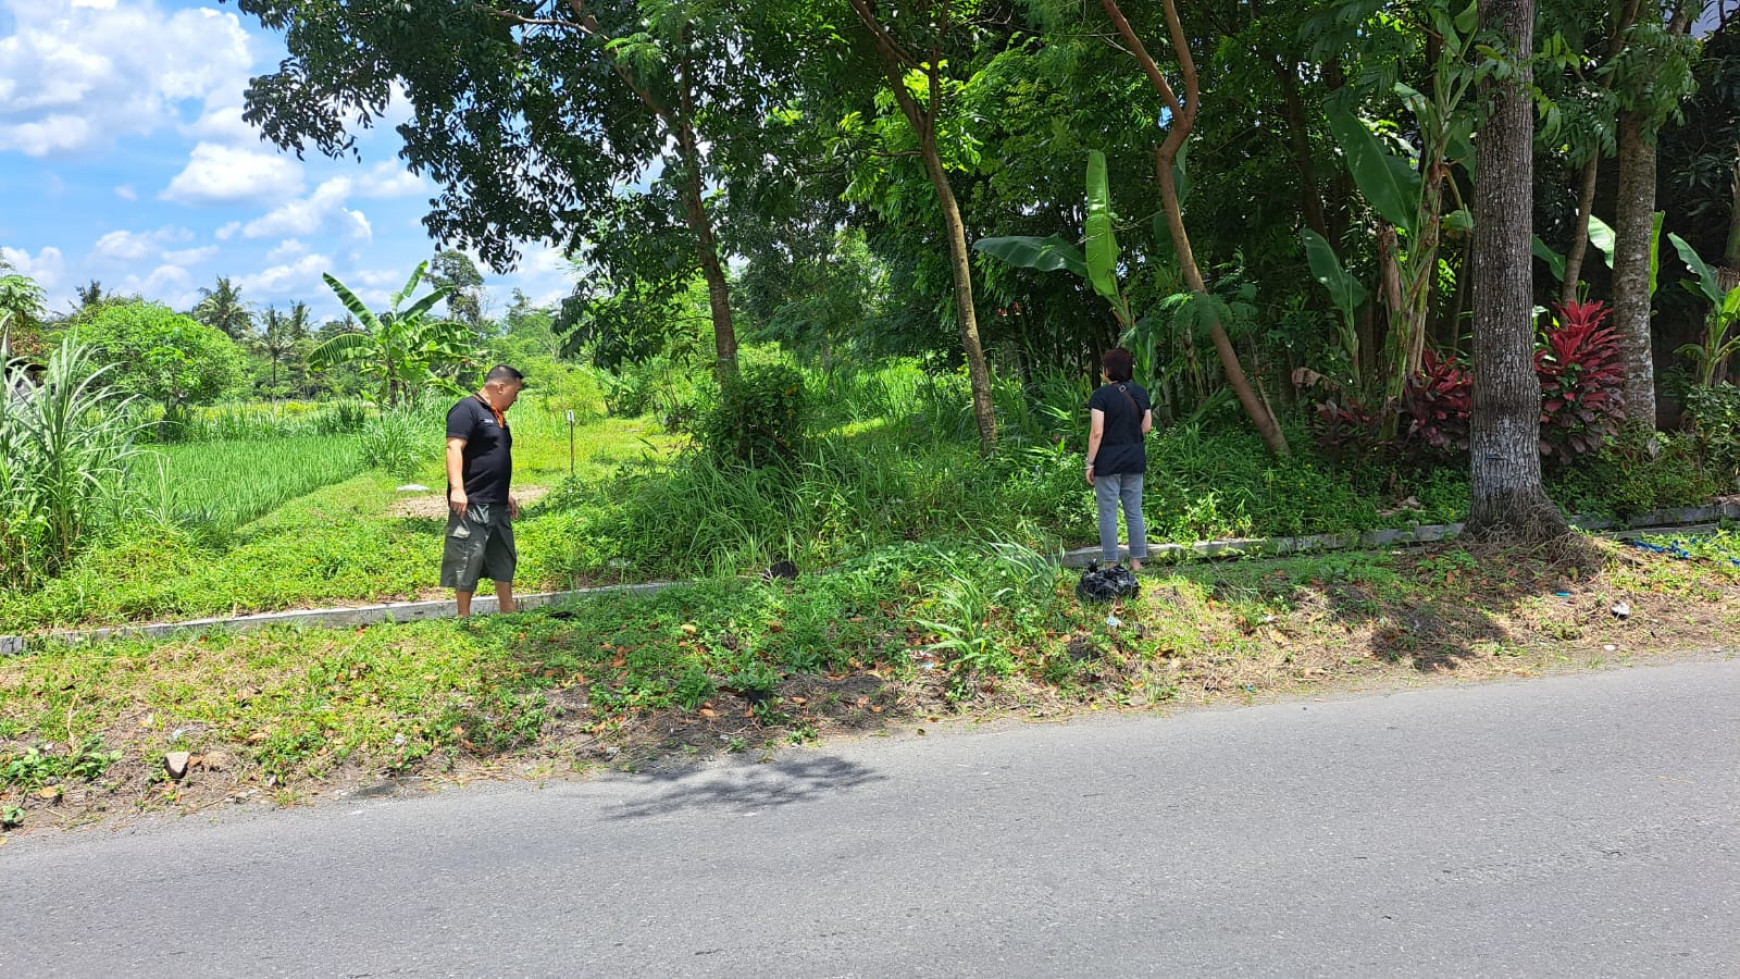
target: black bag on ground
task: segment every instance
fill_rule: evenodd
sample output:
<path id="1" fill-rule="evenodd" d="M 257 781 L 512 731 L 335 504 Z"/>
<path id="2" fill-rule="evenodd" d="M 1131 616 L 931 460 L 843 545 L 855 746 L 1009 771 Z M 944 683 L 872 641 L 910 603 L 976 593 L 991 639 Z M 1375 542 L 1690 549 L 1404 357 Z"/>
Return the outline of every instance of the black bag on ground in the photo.
<path id="1" fill-rule="evenodd" d="M 1104 603 L 1138 594 L 1140 586 L 1136 575 L 1120 563 L 1101 570 L 1097 562 L 1090 562 L 1076 587 L 1077 598 L 1084 602 Z"/>

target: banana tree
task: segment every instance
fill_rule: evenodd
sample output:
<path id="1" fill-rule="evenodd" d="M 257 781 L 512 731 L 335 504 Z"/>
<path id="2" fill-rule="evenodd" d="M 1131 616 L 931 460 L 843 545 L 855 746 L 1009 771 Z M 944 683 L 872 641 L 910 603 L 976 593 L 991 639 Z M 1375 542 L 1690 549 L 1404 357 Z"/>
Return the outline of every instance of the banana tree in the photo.
<path id="1" fill-rule="evenodd" d="M 1128 299 L 1118 280 L 1119 247 L 1116 241 L 1105 157 L 1100 150 L 1090 150 L 1086 178 L 1086 211 L 1083 247 L 1058 236 L 1009 236 L 984 238 L 974 243 L 974 250 L 990 255 L 1015 267 L 1043 271 L 1066 270 L 1080 277 L 1110 304 L 1121 329 L 1126 331 L 1135 325 Z"/>
<path id="2" fill-rule="evenodd" d="M 1438 277 L 1440 243 L 1445 229 L 1468 232 L 1473 227 L 1468 211 L 1460 205 L 1460 191 L 1451 171 L 1454 165 L 1473 166 L 1472 115 L 1462 103 L 1476 77 L 1467 63 L 1476 41 L 1477 5 L 1471 3 L 1455 14 L 1446 6 L 1432 5 L 1421 11 L 1430 33 L 1439 39 L 1429 94 L 1397 82 L 1392 88 L 1414 116 L 1419 140 L 1418 157 L 1413 159 L 1392 153 L 1351 106 L 1332 106 L 1327 113 L 1328 124 L 1357 187 L 1379 217 L 1380 262 L 1386 265 L 1384 298 L 1392 320 L 1384 358 L 1388 371 L 1383 383 L 1386 399 L 1400 399 L 1407 378 L 1421 369 L 1432 292 Z M 1446 213 L 1446 190 L 1459 207 Z"/>
<path id="3" fill-rule="evenodd" d="M 1685 240 L 1672 233 L 1669 238 L 1683 261 L 1697 277 L 1696 281 L 1685 281 L 1688 290 L 1710 302 L 1713 306 L 1706 321 L 1706 331 L 1703 343 L 1684 344 L 1675 352 L 1690 359 L 1698 366 L 1698 384 L 1713 388 L 1724 378 L 1727 361 L 1740 347 L 1740 332 L 1733 329 L 1740 320 L 1740 285 L 1724 290 L 1716 273 Z"/>
<path id="4" fill-rule="evenodd" d="M 438 288 L 401 310 L 401 305 L 415 292 L 425 272 L 427 263 L 418 264 L 403 289 L 392 295 L 390 309 L 378 314 L 331 274 L 322 275 L 325 282 L 361 326 L 361 331 L 332 336 L 309 353 L 309 366 L 318 371 L 354 362 L 376 387 L 372 398 L 378 403 L 392 408 L 428 386 L 463 394 L 452 376 L 475 359 L 474 334 L 462 323 L 430 316 L 430 310 L 448 296 L 450 288 Z"/>

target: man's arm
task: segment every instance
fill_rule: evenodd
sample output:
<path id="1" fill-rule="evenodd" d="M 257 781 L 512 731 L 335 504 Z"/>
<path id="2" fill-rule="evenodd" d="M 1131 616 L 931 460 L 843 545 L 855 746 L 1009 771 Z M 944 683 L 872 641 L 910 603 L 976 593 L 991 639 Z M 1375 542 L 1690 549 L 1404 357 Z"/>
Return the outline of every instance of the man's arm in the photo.
<path id="1" fill-rule="evenodd" d="M 1153 428 L 1153 423 L 1152 410 L 1148 409 L 1143 412 L 1141 424 L 1141 433 L 1145 435 L 1151 432 Z"/>
<path id="2" fill-rule="evenodd" d="M 468 442 L 465 438 L 448 437 L 446 441 L 445 464 L 447 478 L 450 485 L 449 501 L 452 511 L 463 519 L 466 515 L 468 500 L 464 486 L 463 451 Z"/>

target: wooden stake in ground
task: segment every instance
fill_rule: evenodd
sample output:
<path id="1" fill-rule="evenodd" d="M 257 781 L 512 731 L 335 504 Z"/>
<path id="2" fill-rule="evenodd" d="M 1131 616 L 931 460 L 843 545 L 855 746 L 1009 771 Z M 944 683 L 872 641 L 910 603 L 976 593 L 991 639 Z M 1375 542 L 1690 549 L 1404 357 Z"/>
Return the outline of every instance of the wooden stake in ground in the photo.
<path id="1" fill-rule="evenodd" d="M 975 416 L 980 434 L 982 453 L 989 455 L 996 446 L 996 426 L 988 369 L 978 333 L 970 261 L 961 214 L 936 142 L 937 123 L 941 113 L 942 97 L 939 73 L 943 55 L 935 45 L 923 61 L 906 52 L 879 18 L 874 0 L 850 0 L 853 9 L 873 40 L 893 95 L 919 140 L 920 154 L 942 210 L 954 286 L 956 315 L 967 364 Z M 923 70 L 928 82 L 928 99 L 922 107 L 906 87 L 905 72 L 915 69 Z M 947 1 L 937 5 L 938 30 L 947 31 L 950 14 Z M 932 3 L 920 2 L 917 14 L 929 13 Z"/>
<path id="2" fill-rule="evenodd" d="M 1473 412 L 1471 422 L 1471 509 L 1465 536 L 1497 543 L 1540 544 L 1568 534 L 1568 524 L 1543 489 L 1539 445 L 1540 386 L 1535 372 L 1531 238 L 1534 131 L 1530 64 L 1535 0 L 1486 0 L 1480 10 L 1483 29 L 1498 31 L 1504 40 L 1502 57 L 1510 60 L 1510 71 L 1502 78 L 1493 71 L 1480 84 L 1480 95 L 1491 111 L 1478 135 L 1473 249 L 1474 357 Z"/>
<path id="3" fill-rule="evenodd" d="M 1199 108 L 1200 94 L 1195 65 L 1177 11 L 1175 0 L 1163 0 L 1164 12 L 1186 92 L 1182 103 L 1114 0 L 1101 0 L 1102 6 L 1171 112 L 1165 141 L 1155 150 L 1156 173 L 1168 226 L 1188 289 L 1199 294 L 1207 291 L 1186 233 L 1174 178 L 1174 165 L 1190 133 Z M 1211 327 L 1211 337 L 1231 388 L 1272 453 L 1285 456 L 1290 450 L 1284 435 L 1265 403 L 1259 398 L 1242 369 L 1237 353 L 1218 318 Z"/>

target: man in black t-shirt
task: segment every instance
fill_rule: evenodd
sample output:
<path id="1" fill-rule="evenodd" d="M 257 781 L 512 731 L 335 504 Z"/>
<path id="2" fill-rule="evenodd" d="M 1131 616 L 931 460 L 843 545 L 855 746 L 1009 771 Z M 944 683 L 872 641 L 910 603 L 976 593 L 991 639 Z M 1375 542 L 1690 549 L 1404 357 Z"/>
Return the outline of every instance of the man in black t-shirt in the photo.
<path id="1" fill-rule="evenodd" d="M 459 616 L 468 617 L 478 580 L 488 576 L 494 583 L 500 612 L 514 612 L 512 585 L 517 559 L 511 524 L 518 514 L 518 503 L 511 491 L 512 467 L 512 433 L 505 416 L 525 384 L 521 372 L 502 364 L 488 372 L 482 391 L 455 404 L 447 416 L 446 468 L 449 515 L 441 568 L 440 586 L 454 589 Z"/>

